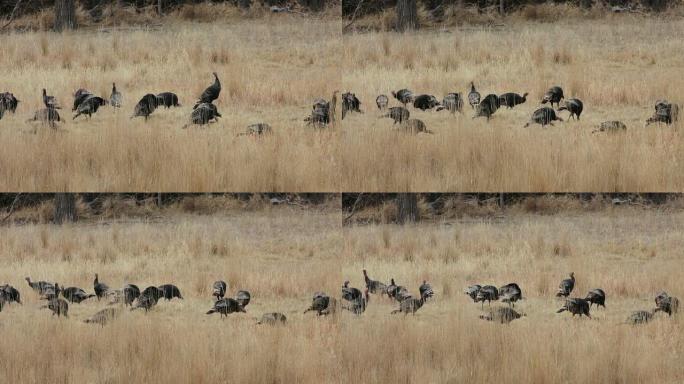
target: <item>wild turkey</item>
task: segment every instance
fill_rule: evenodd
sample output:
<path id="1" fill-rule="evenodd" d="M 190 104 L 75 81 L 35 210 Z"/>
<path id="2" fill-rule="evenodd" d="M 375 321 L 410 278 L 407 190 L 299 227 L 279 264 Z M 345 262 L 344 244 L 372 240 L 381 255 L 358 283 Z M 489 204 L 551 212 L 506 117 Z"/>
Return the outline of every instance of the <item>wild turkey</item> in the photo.
<path id="1" fill-rule="evenodd" d="M 397 285 L 396 284 L 393 278 L 392 278 L 390 283 L 387 287 L 387 293 L 389 297 L 401 302 L 406 299 L 412 297 L 408 291 L 405 287 Z"/>
<path id="2" fill-rule="evenodd" d="M 547 107 L 543 107 L 534 111 L 530 120 L 524 127 L 528 127 L 531 123 L 541 124 L 543 128 L 546 125 L 553 125 L 553 121 L 563 121 L 563 119 L 557 116 L 555 112 L 552 108 Z"/>
<path id="3" fill-rule="evenodd" d="M 424 282 L 420 285 L 419 290 L 420 296 L 426 298 L 426 300 L 433 297 L 434 295 L 434 291 L 431 285 L 425 280 L 422 281 Z"/>
<path id="4" fill-rule="evenodd" d="M 74 121 L 78 116 L 82 115 L 86 115 L 91 119 L 92 114 L 96 113 L 100 106 L 106 105 L 106 100 L 100 97 L 94 96 L 89 94 L 79 105 L 77 108 L 77 114 L 73 118 Z"/>
<path id="5" fill-rule="evenodd" d="M 195 109 L 199 103 L 211 103 L 219 97 L 221 90 L 221 84 L 218 77 L 216 72 L 213 72 L 215 79 L 214 83 L 205 89 L 203 93 L 200 95 L 199 100 L 195 106 Z"/>
<path id="6" fill-rule="evenodd" d="M 423 305 L 426 299 L 424 296 L 419 299 L 413 298 L 408 298 L 400 302 L 399 309 L 391 311 L 391 314 L 402 313 L 406 315 L 409 313 L 415 314 Z"/>
<path id="7" fill-rule="evenodd" d="M 501 106 L 505 106 L 509 108 L 509 109 L 513 108 L 518 105 L 526 102 L 526 98 L 529 93 L 524 93 L 522 96 L 516 93 L 505 93 L 499 96 L 499 102 Z"/>
<path id="8" fill-rule="evenodd" d="M 468 99 L 469 103 L 473 109 L 480 104 L 480 98 L 481 98 L 480 94 L 476 89 L 473 82 L 471 82 L 471 89 L 468 95 Z"/>
<path id="9" fill-rule="evenodd" d="M 47 95 L 46 89 L 42 89 L 42 97 L 44 105 L 49 109 L 61 109 L 55 97 L 53 96 Z"/>
<path id="10" fill-rule="evenodd" d="M 99 277 L 97 273 L 96 272 L 93 284 L 94 288 L 94 291 L 98 299 L 98 301 L 106 295 L 109 290 L 109 288 L 106 284 L 102 283 L 99 282 Z"/>
<path id="11" fill-rule="evenodd" d="M 122 290 L 124 299 L 124 305 L 129 306 L 127 305 L 132 305 L 135 300 L 141 295 L 141 292 L 138 286 L 133 284 L 126 284 L 123 288 Z"/>
<path id="12" fill-rule="evenodd" d="M 227 289 L 227 285 L 225 281 L 219 280 L 220 281 L 215 281 L 212 286 L 212 296 L 214 296 L 215 297 L 217 301 L 221 299 L 225 296 Z"/>
<path id="13" fill-rule="evenodd" d="M 335 299 L 330 297 L 324 293 L 319 292 L 315 293 L 310 307 L 303 312 L 316 311 L 318 316 L 333 314 L 335 313 L 336 301 Z"/>
<path id="14" fill-rule="evenodd" d="M 350 287 L 349 286 L 349 281 L 345 281 L 342 287 L 342 298 L 347 301 L 353 301 L 363 297 L 362 293 L 358 288 Z"/>
<path id="15" fill-rule="evenodd" d="M 175 93 L 169 92 L 163 92 L 156 95 L 157 101 L 157 106 L 163 106 L 167 109 L 171 107 L 180 107 L 181 105 L 179 104 L 178 97 Z"/>
<path id="16" fill-rule="evenodd" d="M 640 311 L 635 311 L 630 314 L 626 321 L 628 324 L 632 324 L 635 325 L 647 323 L 652 320 L 654 313 L 643 310 L 638 310 Z"/>
<path id="17" fill-rule="evenodd" d="M 141 98 L 139 102 L 135 106 L 134 113 L 131 118 L 143 116 L 146 122 L 149 116 L 155 111 L 158 106 L 158 102 L 156 96 L 152 94 L 147 94 Z"/>
<path id="18" fill-rule="evenodd" d="M 433 131 L 427 129 L 425 123 L 418 119 L 409 119 L 401 122 L 400 128 L 406 133 L 416 135 L 420 133 L 433 134 Z"/>
<path id="19" fill-rule="evenodd" d="M 580 118 L 580 116 L 583 110 L 583 104 L 581 100 L 574 98 L 565 100 L 564 105 L 559 107 L 558 110 L 560 111 L 564 110 L 568 110 L 570 113 L 569 119 L 575 117 L 578 121 Z"/>
<path id="20" fill-rule="evenodd" d="M 103 326 L 120 315 L 121 311 L 119 308 L 106 308 L 97 312 L 89 318 L 84 320 L 85 323 L 99 324 L 99 325 Z"/>
<path id="21" fill-rule="evenodd" d="M 123 97 L 120 91 L 117 90 L 115 83 L 113 83 L 112 86 L 112 91 L 110 97 L 110 106 L 120 108 L 122 105 L 123 101 Z"/>
<path id="22" fill-rule="evenodd" d="M 487 121 L 488 121 L 494 113 L 498 110 L 499 106 L 499 97 L 493 94 L 489 94 L 476 106 L 476 115 L 472 118 L 482 117 L 486 117 Z"/>
<path id="23" fill-rule="evenodd" d="M 196 105 L 191 114 L 190 123 L 197 125 L 204 125 L 209 123 L 213 121 L 217 122 L 219 117 L 223 116 L 218 112 L 217 108 L 214 104 L 208 103 L 201 103 Z M 185 128 L 189 125 L 187 125 L 182 128 Z"/>
<path id="24" fill-rule="evenodd" d="M 205 314 L 209 315 L 215 313 L 219 313 L 221 318 L 229 314 L 238 312 L 242 312 L 246 313 L 245 309 L 243 308 L 237 300 L 230 298 L 225 298 L 215 302 L 213 307 Z"/>
<path id="25" fill-rule="evenodd" d="M 331 122 L 331 108 L 330 103 L 323 99 L 316 99 L 313 105 L 311 114 L 303 121 L 307 121 L 307 125 L 313 125 L 319 127 L 325 126 Z"/>
<path id="26" fill-rule="evenodd" d="M 373 280 L 369 278 L 366 269 L 363 270 L 364 279 L 366 286 L 367 290 L 371 293 L 376 294 L 380 294 L 382 295 L 387 294 L 387 286 L 383 283 L 379 281 Z"/>
<path id="27" fill-rule="evenodd" d="M 492 310 L 487 314 L 480 316 L 480 319 L 491 321 L 503 324 L 506 324 L 521 317 L 526 315 L 517 312 L 513 309 L 509 307 L 497 307 Z"/>
<path id="28" fill-rule="evenodd" d="M 408 110 L 406 108 L 402 107 L 393 107 L 389 108 L 389 112 L 387 114 L 380 116 L 383 117 L 388 117 L 393 119 L 394 123 L 392 124 L 401 123 L 409 119 L 410 114 Z"/>
<path id="29" fill-rule="evenodd" d="M 470 297 L 474 302 L 477 302 L 477 296 L 482 287 L 481 285 L 472 285 L 468 287 L 464 290 L 464 293 Z"/>
<path id="30" fill-rule="evenodd" d="M 678 120 L 679 105 L 671 103 L 665 100 L 657 100 L 655 107 L 655 112 L 653 116 L 646 120 L 646 125 L 649 125 L 653 123 L 664 123 L 670 125 Z"/>
<path id="31" fill-rule="evenodd" d="M 59 297 L 60 289 L 59 285 L 55 282 L 53 286 L 47 286 L 44 291 L 43 295 L 39 298 L 43 300 L 48 300 L 48 301 L 56 299 Z"/>
<path id="32" fill-rule="evenodd" d="M 141 296 L 147 296 L 152 298 L 156 301 L 164 297 L 164 291 L 158 287 L 152 286 L 148 286 L 141 294 Z"/>
<path id="33" fill-rule="evenodd" d="M 92 92 L 82 88 L 77 90 L 74 94 L 74 99 L 72 111 L 76 111 L 77 110 L 79 105 L 89 96 L 93 95 Z"/>
<path id="34" fill-rule="evenodd" d="M 158 286 L 158 288 L 162 293 L 162 297 L 166 299 L 168 301 L 174 298 L 176 298 L 183 299 L 183 298 L 179 289 L 177 286 L 170 284 L 166 284 Z"/>
<path id="35" fill-rule="evenodd" d="M 51 310 L 53 315 L 68 317 L 68 303 L 63 299 L 57 298 L 49 300 L 47 305 L 40 307 L 42 308 L 46 308 Z"/>
<path id="36" fill-rule="evenodd" d="M 68 287 L 61 290 L 62 296 L 67 300 L 72 303 L 79 303 L 97 295 L 93 294 L 87 294 L 83 289 L 76 287 Z"/>
<path id="37" fill-rule="evenodd" d="M 600 124 L 597 128 L 598 129 L 593 130 L 592 133 L 603 132 L 610 132 L 612 133 L 617 132 L 624 131 L 628 128 L 625 124 L 620 121 L 605 121 Z"/>
<path id="38" fill-rule="evenodd" d="M 502 302 L 507 303 L 513 307 L 515 306 L 515 302 L 522 299 L 522 293 L 521 289 L 518 284 L 514 283 L 510 283 L 499 288 L 499 296 Z"/>
<path id="39" fill-rule="evenodd" d="M 263 314 L 261 318 L 257 323 L 258 324 L 277 325 L 281 324 L 285 324 L 287 320 L 286 316 L 284 314 L 276 312 L 270 312 L 272 313 L 267 313 Z"/>
<path id="40" fill-rule="evenodd" d="M 159 297 L 151 293 L 152 291 L 148 294 L 142 293 L 133 304 L 130 311 L 140 308 L 144 309 L 146 313 L 157 304 Z M 155 288 L 157 287 L 152 287 Z"/>
<path id="41" fill-rule="evenodd" d="M 670 316 L 678 312 L 679 300 L 675 297 L 670 296 L 665 292 L 661 292 L 655 297 L 656 307 L 655 312 L 661 311 L 666 313 Z"/>
<path id="42" fill-rule="evenodd" d="M 28 284 L 34 291 L 40 295 L 44 294 L 46 290 L 50 289 L 54 292 L 54 284 L 50 283 L 44 281 L 32 282 L 29 276 L 24 279 L 28 282 Z"/>
<path id="43" fill-rule="evenodd" d="M 495 287 L 490 285 L 486 285 L 481 288 L 476 295 L 475 302 L 481 302 L 483 307 L 486 300 L 491 307 L 491 301 L 495 301 L 499 299 L 499 290 Z"/>
<path id="44" fill-rule="evenodd" d="M 590 313 L 589 315 L 590 307 L 589 302 L 584 299 L 580 298 L 572 298 L 570 299 L 566 299 L 565 305 L 556 312 L 560 313 L 564 311 L 567 311 L 573 314 L 573 317 L 578 314 L 581 316 L 585 315 L 591 319 Z"/>
<path id="45" fill-rule="evenodd" d="M 565 297 L 567 298 L 571 293 L 574 288 L 575 283 L 575 279 L 574 272 L 571 272 L 569 276 L 571 277 L 569 279 L 565 279 L 560 282 L 558 292 L 556 293 L 556 297 Z"/>
<path id="46" fill-rule="evenodd" d="M 360 102 L 358 98 L 352 93 L 348 92 L 342 94 L 342 120 L 346 116 L 347 112 L 354 112 L 363 113 L 360 109 Z"/>
<path id="47" fill-rule="evenodd" d="M 560 102 L 564 97 L 562 88 L 558 86 L 553 86 L 547 90 L 542 99 L 540 104 L 550 103 L 552 108 L 555 102 L 558 107 Z"/>
<path id="48" fill-rule="evenodd" d="M 235 299 L 244 309 L 249 304 L 251 299 L 251 295 L 248 291 L 242 290 L 241 290 L 236 293 Z"/>
<path id="49" fill-rule="evenodd" d="M 5 301 L 9 303 L 14 302 L 21 304 L 20 292 L 15 288 L 12 286 L 8 284 L 7 284 L 3 286 L 0 286 L 0 292 L 4 297 Z"/>
<path id="50" fill-rule="evenodd" d="M 384 110 L 388 107 L 389 100 L 387 96 L 383 94 L 380 95 L 376 97 L 376 104 L 379 110 L 383 111 Z"/>
<path id="51" fill-rule="evenodd" d="M 396 92 L 392 91 L 391 94 L 400 102 L 404 105 L 404 107 L 408 104 L 413 102 L 414 96 L 412 91 L 408 89 L 401 89 Z"/>
<path id="52" fill-rule="evenodd" d="M 9 92 L 0 93 L 0 111 L 9 111 L 15 114 L 19 102 L 13 94 Z"/>
<path id="53" fill-rule="evenodd" d="M 35 112 L 33 119 L 26 120 L 29 122 L 34 121 L 40 121 L 41 123 L 49 125 L 52 129 L 56 127 L 56 122 L 62 122 L 61 117 L 56 109 L 50 108 L 45 108 L 39 110 Z"/>
<path id="54" fill-rule="evenodd" d="M 256 136 L 269 135 L 273 133 L 272 129 L 270 125 L 265 123 L 258 123 L 252 124 L 247 126 L 246 131 L 240 135 Z"/>
<path id="55" fill-rule="evenodd" d="M 364 295 L 348 301 L 349 304 L 343 305 L 343 309 L 346 309 L 354 314 L 359 315 L 366 311 L 365 310 L 369 301 L 369 296 L 368 289 L 365 289 Z"/>
<path id="56" fill-rule="evenodd" d="M 426 94 L 415 97 L 413 104 L 415 109 L 419 109 L 423 111 L 432 109 L 440 105 L 439 101 L 432 95 L 427 95 Z"/>
<path id="57" fill-rule="evenodd" d="M 437 109 L 438 112 L 445 109 L 449 111 L 453 114 L 456 112 L 462 112 L 463 103 L 463 99 L 460 93 L 448 93 L 444 98 L 441 104 Z"/>
<path id="58" fill-rule="evenodd" d="M 596 304 L 598 308 L 599 305 L 605 308 L 605 301 L 606 297 L 605 292 L 601 289 L 596 288 L 598 289 L 593 289 L 589 291 L 585 298 L 590 304 L 590 308 L 592 304 Z"/>

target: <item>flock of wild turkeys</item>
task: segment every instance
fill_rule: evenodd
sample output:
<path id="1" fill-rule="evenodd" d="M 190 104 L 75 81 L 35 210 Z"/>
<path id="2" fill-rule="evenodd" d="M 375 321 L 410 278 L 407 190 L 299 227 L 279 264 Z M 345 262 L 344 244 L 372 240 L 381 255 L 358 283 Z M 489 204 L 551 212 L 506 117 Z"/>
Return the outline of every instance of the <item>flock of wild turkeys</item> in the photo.
<path id="1" fill-rule="evenodd" d="M 432 133 L 421 120 L 412 118 L 407 106 L 411 104 L 417 110 L 425 111 L 434 109 L 437 111 L 446 110 L 452 113 L 462 112 L 466 101 L 475 111 L 473 118 L 484 117 L 489 120 L 493 114 L 503 107 L 510 109 L 526 102 L 528 93 L 520 94 L 509 92 L 498 95 L 494 94 L 487 94 L 483 99 L 472 81 L 471 82 L 470 90 L 465 99 L 460 92 L 448 93 L 440 103 L 435 96 L 428 94 L 415 95 L 413 91 L 406 89 L 391 92 L 392 96 L 404 106 L 397 106 L 389 107 L 390 98 L 386 95 L 382 94 L 376 97 L 376 105 L 382 113 L 381 117 L 392 118 L 395 124 L 399 123 L 401 128 L 410 133 Z M 584 103 L 578 98 L 565 98 L 562 87 L 554 86 L 548 89 L 541 100 L 541 104 L 549 103 L 551 107 L 543 106 L 533 112 L 525 127 L 531 124 L 552 125 L 554 121 L 564 121 L 559 115 L 559 111 L 569 111 L 569 117 L 579 120 L 584 108 Z M 659 123 L 671 124 L 678 120 L 679 105 L 664 100 L 658 100 L 655 105 L 655 113 L 646 120 L 646 124 Z M 342 94 L 342 118 L 349 113 L 355 112 L 362 113 L 360 107 L 361 103 L 354 93 L 349 92 Z M 620 131 L 627 128 L 624 123 L 614 120 L 600 123 L 593 132 Z M 556 109 L 552 108 L 556 104 Z"/>
<path id="2" fill-rule="evenodd" d="M 91 298 L 104 299 L 108 300 L 110 306 L 99 311 L 84 322 L 104 325 L 119 315 L 122 307 L 131 306 L 131 310 L 142 308 L 147 312 L 155 307 L 161 299 L 170 300 L 175 298 L 183 299 L 179 288 L 172 284 L 149 286 L 141 291 L 136 284 L 125 284 L 121 289 L 112 289 L 100 280 L 96 273 L 93 285 L 93 293 L 89 293 L 78 287 L 63 287 L 56 283 L 26 279 L 29 287 L 48 303 L 41 308 L 50 309 L 54 315 L 68 317 L 69 303 L 78 304 Z M 331 296 L 323 292 L 316 292 L 313 296 L 312 303 L 303 313 L 314 311 L 318 316 L 333 315 L 340 309 L 347 310 L 357 315 L 364 313 L 370 301 L 370 294 L 385 295 L 398 303 L 398 308 L 391 313 L 414 314 L 436 294 L 431 286 L 426 280 L 419 286 L 417 298 L 413 296 L 406 287 L 397 284 L 393 277 L 388 284 L 370 278 L 364 268 L 363 273 L 366 287 L 363 292 L 357 288 L 349 286 L 349 281 L 345 281 L 341 290 L 341 303 Z M 485 300 L 489 306 L 489 312 L 480 316 L 480 319 L 502 323 L 508 323 L 525 315 L 515 311 L 515 303 L 523 299 L 522 288 L 516 283 L 509 283 L 498 288 L 492 285 L 471 285 L 463 291 L 475 302 L 480 302 L 483 310 Z M 570 296 L 575 286 L 575 274 L 570 272 L 570 277 L 561 281 L 556 296 L 564 298 L 565 302 L 557 313 L 567 311 L 575 315 L 591 317 L 590 311 L 591 305 L 606 307 L 606 295 L 604 290 L 598 288 L 590 290 L 584 298 Z M 228 291 L 227 282 L 219 280 L 212 284 L 213 307 L 205 314 L 219 313 L 223 317 L 233 313 L 244 313 L 251 300 L 251 294 L 245 290 L 236 291 L 234 298 L 225 297 Z M 656 309 L 635 311 L 628 316 L 627 322 L 633 324 L 645 323 L 651 320 L 657 312 L 661 311 L 671 316 L 678 312 L 679 300 L 662 291 L 655 298 Z M 21 304 L 21 296 L 18 290 L 10 285 L 1 285 L 0 290 L 0 313 L 6 304 L 14 302 Z M 269 312 L 262 315 L 259 324 L 281 324 L 286 322 L 286 316 L 279 312 Z M 509 305 L 492 308 L 490 303 L 497 300 Z"/>

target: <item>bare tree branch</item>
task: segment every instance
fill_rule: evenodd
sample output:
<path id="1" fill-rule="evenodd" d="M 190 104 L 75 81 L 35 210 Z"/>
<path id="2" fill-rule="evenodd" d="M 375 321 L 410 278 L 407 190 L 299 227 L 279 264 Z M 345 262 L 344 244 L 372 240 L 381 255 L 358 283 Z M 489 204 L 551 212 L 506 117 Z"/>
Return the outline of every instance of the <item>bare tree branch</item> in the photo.
<path id="1" fill-rule="evenodd" d="M 345 31 L 349 28 L 355 23 L 357 15 L 358 10 L 359 11 L 365 0 L 360 0 L 357 4 L 357 5 L 352 15 L 352 17 L 349 23 L 343 27 L 343 32 Z"/>
<path id="2" fill-rule="evenodd" d="M 3 30 L 9 26 L 14 20 L 15 14 L 22 2 L 22 0 L 17 0 L 17 1 L 5 24 L 0 27 L 0 30 Z"/>
<path id="3" fill-rule="evenodd" d="M 10 207 L 7 215 L 0 220 L 0 223 L 3 223 L 9 219 L 14 212 L 15 205 L 16 205 L 19 200 L 21 196 L 21 193 L 20 193 L 16 195 Z"/>

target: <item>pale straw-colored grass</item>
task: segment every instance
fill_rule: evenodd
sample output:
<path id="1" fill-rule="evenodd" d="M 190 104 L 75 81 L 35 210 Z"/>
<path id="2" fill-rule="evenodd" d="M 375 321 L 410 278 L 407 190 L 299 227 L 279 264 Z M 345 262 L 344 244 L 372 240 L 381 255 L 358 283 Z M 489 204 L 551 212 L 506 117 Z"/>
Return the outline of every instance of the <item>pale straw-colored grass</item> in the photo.
<path id="1" fill-rule="evenodd" d="M 684 182 L 677 167 L 684 149 L 680 130 L 681 124 L 644 127 L 645 120 L 652 115 L 655 101 L 664 98 L 682 105 L 681 51 L 676 37 L 684 27 L 683 21 L 628 16 L 586 21 L 576 20 L 554 23 L 527 23 L 511 20 L 501 28 L 475 27 L 451 27 L 447 30 L 430 30 L 402 35 L 388 32 L 345 35 L 343 87 L 360 97 L 365 114 L 354 114 L 344 119 L 341 152 L 344 185 L 348 191 L 554 191 L 680 191 Z M 466 97 L 472 80 L 482 95 L 530 92 L 526 103 L 510 110 L 504 108 L 496 112 L 488 124 L 484 118 L 472 119 L 474 112 L 466 103 L 462 114 L 418 110 L 410 106 L 411 117 L 421 119 L 436 134 L 411 137 L 393 134 L 391 119 L 381 119 L 374 100 L 379 93 L 389 95 L 392 106 L 399 105 L 389 91 L 408 88 L 419 94 L 433 94 L 440 99 L 449 92 L 460 92 Z M 585 103 L 581 121 L 558 122 L 552 127 L 543 128 L 537 124 L 523 129 L 547 88 L 553 85 L 563 86 L 566 98 L 577 97 Z M 621 119 L 629 128 L 624 135 L 591 134 L 600 122 Z M 567 120 L 568 112 L 559 115 Z"/>

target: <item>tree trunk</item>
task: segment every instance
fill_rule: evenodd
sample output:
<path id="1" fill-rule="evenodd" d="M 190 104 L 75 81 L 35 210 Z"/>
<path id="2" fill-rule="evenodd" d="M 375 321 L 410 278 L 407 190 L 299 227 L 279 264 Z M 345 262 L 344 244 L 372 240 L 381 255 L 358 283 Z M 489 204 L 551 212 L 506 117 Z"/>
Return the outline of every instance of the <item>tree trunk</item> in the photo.
<path id="1" fill-rule="evenodd" d="M 417 194 L 413 193 L 402 193 L 397 195 L 397 212 L 398 210 L 397 219 L 398 223 L 403 225 L 407 222 L 415 222 L 419 220 L 419 214 L 417 202 Z"/>
<path id="2" fill-rule="evenodd" d="M 162 15 L 163 5 L 163 0 L 158 0 L 157 3 L 157 11 L 160 16 Z"/>
<path id="3" fill-rule="evenodd" d="M 57 224 L 62 224 L 66 222 L 73 222 L 77 220 L 76 207 L 75 200 L 76 195 L 72 193 L 59 193 L 55 194 L 54 203 L 54 222 Z"/>
<path id="4" fill-rule="evenodd" d="M 75 29 L 76 25 L 75 0 L 55 0 L 55 23 L 54 27 L 56 31 L 61 32 L 61 31 Z"/>
<path id="5" fill-rule="evenodd" d="M 418 21 L 416 0 L 398 0 L 396 7 L 397 19 L 397 30 L 401 32 L 413 30 L 419 27 Z"/>
<path id="6" fill-rule="evenodd" d="M 501 16 L 505 15 L 505 4 L 504 0 L 500 0 L 499 3 L 499 12 Z"/>

